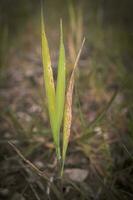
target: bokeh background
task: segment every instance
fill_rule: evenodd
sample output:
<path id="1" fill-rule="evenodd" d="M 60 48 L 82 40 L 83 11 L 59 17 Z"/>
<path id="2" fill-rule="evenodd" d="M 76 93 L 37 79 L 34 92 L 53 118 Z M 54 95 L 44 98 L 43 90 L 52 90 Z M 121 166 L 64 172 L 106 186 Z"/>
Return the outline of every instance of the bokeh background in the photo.
<path id="1" fill-rule="evenodd" d="M 56 176 L 56 169 L 54 147 L 52 141 L 47 109 L 47 103 L 43 83 L 41 52 L 41 37 L 40 14 L 41 2 L 36 0 L 0 0 L 0 97 L 0 164 L 0 199 L 18 200 L 43 199 L 54 199 L 96 199 L 100 200 L 117 199 L 121 199 L 126 200 L 133 199 L 133 184 L 132 180 L 133 172 L 133 68 L 133 1 L 129 0 L 84 0 L 80 1 L 76 0 L 48 0 L 43 2 L 44 15 L 47 35 L 49 43 L 54 75 L 56 81 L 59 43 L 59 28 L 60 18 L 63 22 L 64 40 L 66 52 L 67 64 L 66 63 L 68 76 L 71 71 L 78 51 L 84 36 L 86 40 L 79 63 L 76 78 L 73 105 L 73 118 L 69 148 L 64 173 L 66 177 L 62 182 Z M 9 140 L 14 143 L 17 148 L 21 150 L 22 154 L 40 169 L 46 171 L 52 179 L 51 183 L 38 177 L 36 173 L 29 169 L 28 164 L 24 162 L 20 157 L 8 143 Z"/>

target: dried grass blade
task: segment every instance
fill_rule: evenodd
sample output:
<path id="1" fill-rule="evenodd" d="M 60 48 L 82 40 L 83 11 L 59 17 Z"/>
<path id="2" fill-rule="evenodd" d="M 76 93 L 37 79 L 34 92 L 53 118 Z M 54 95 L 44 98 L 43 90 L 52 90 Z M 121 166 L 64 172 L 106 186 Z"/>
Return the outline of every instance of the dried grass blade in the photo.
<path id="1" fill-rule="evenodd" d="M 65 109 L 64 114 L 64 118 L 63 135 L 63 139 L 62 156 L 62 167 L 61 176 L 63 173 L 64 163 L 65 161 L 66 153 L 69 140 L 70 135 L 70 131 L 72 118 L 72 97 L 73 93 L 74 81 L 75 70 L 77 66 L 81 53 L 85 40 L 84 38 L 80 49 L 76 59 L 72 73 L 70 79 L 66 95 Z"/>

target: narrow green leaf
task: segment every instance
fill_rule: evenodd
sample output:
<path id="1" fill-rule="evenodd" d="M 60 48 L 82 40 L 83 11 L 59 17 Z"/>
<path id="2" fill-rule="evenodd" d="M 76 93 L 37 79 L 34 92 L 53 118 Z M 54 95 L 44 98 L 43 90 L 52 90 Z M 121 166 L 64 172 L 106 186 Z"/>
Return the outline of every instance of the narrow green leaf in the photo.
<path id="1" fill-rule="evenodd" d="M 62 156 L 62 167 L 61 176 L 63 173 L 64 163 L 65 161 L 66 153 L 68 145 L 70 135 L 70 131 L 72 118 L 72 97 L 73 93 L 74 81 L 75 70 L 77 66 L 78 61 L 81 54 L 82 49 L 85 41 L 85 38 L 83 41 L 80 49 L 76 59 L 72 73 L 70 78 L 68 87 L 66 95 L 65 109 L 64 114 L 64 118 L 63 135 L 63 139 Z"/>
<path id="2" fill-rule="evenodd" d="M 49 51 L 48 42 L 46 36 L 44 24 L 43 15 L 43 10 L 41 13 L 41 22 L 42 34 L 41 32 L 42 38 L 42 57 L 43 65 L 44 79 L 46 95 L 48 103 L 48 107 L 50 122 L 52 130 L 55 143 L 55 144 L 57 143 L 56 138 L 54 134 L 54 128 L 55 112 L 55 89 L 53 75 L 53 71 L 52 71 L 50 55 Z"/>
<path id="3" fill-rule="evenodd" d="M 59 54 L 58 71 L 57 83 L 56 92 L 56 111 L 55 128 L 55 132 L 56 136 L 58 139 L 58 145 L 60 145 L 60 131 L 63 115 L 64 111 L 64 107 L 65 91 L 65 81 L 66 77 L 65 60 L 65 51 L 63 41 L 63 35 L 62 24 L 62 20 L 60 23 L 60 47 Z"/>

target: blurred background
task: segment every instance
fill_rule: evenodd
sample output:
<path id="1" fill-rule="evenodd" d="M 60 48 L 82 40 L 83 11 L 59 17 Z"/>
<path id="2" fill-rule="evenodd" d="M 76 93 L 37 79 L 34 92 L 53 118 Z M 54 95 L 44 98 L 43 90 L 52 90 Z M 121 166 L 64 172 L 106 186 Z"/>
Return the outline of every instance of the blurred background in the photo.
<path id="1" fill-rule="evenodd" d="M 133 1 L 129 0 L 84 0 L 80 1 L 76 0 L 53 0 L 43 1 L 44 17 L 55 79 L 56 80 L 56 69 L 58 60 L 59 38 L 59 27 L 60 19 L 63 20 L 64 39 L 67 62 L 67 70 L 68 76 L 71 71 L 78 51 L 85 36 L 86 40 L 79 63 L 76 78 L 73 106 L 73 119 L 70 142 L 66 163 L 65 170 L 66 179 L 62 182 L 55 180 L 52 183 L 56 189 L 51 189 L 48 182 L 42 180 L 25 165 L 9 144 L 8 141 L 13 142 L 22 152 L 24 156 L 32 161 L 39 169 L 44 170 L 51 176 L 55 173 L 55 158 L 54 147 L 52 142 L 47 110 L 47 104 L 43 84 L 41 50 L 41 39 L 40 14 L 41 2 L 36 0 L 0 0 L 0 111 L 0 172 L 0 199 L 18 200 L 43 199 L 46 195 L 46 199 L 96 199 L 100 200 L 117 199 L 121 199 L 126 200 L 133 199 L 133 182 L 131 177 L 133 176 L 133 11 Z"/>

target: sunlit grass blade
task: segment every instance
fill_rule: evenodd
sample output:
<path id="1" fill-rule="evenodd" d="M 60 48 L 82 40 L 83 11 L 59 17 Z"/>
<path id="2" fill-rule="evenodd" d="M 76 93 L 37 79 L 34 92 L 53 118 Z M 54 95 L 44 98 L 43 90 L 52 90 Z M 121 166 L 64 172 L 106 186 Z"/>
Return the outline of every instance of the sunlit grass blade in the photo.
<path id="1" fill-rule="evenodd" d="M 62 156 L 62 167 L 61 176 L 63 173 L 64 163 L 65 161 L 66 153 L 68 145 L 70 135 L 70 131 L 72 118 L 72 97 L 73 93 L 74 81 L 75 70 L 77 66 L 78 61 L 81 54 L 82 49 L 85 41 L 85 38 L 82 43 L 81 47 L 77 56 L 74 66 L 69 82 L 67 91 L 66 96 L 65 108 L 64 113 L 64 118 L 63 135 L 63 139 Z"/>
<path id="2" fill-rule="evenodd" d="M 63 41 L 63 34 L 62 25 L 62 21 L 60 21 L 60 47 L 59 54 L 58 71 L 57 83 L 56 90 L 56 111 L 55 128 L 56 136 L 58 139 L 58 144 L 60 147 L 60 131 L 63 115 L 64 111 L 64 107 L 65 91 L 65 84 L 66 80 L 65 82 L 66 77 L 65 62 L 65 51 Z"/>
<path id="3" fill-rule="evenodd" d="M 50 55 L 49 51 L 48 42 L 46 36 L 44 24 L 43 15 L 43 10 L 41 13 L 41 22 L 42 34 L 41 32 L 42 38 L 42 59 L 43 63 L 44 79 L 46 94 L 47 99 L 48 107 L 50 122 L 53 134 L 53 138 L 54 138 L 55 145 L 57 145 L 57 140 L 54 130 L 55 112 L 55 89 L 53 75 L 53 71 L 52 71 Z"/>

